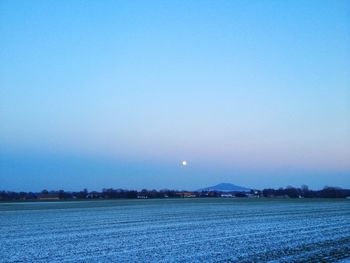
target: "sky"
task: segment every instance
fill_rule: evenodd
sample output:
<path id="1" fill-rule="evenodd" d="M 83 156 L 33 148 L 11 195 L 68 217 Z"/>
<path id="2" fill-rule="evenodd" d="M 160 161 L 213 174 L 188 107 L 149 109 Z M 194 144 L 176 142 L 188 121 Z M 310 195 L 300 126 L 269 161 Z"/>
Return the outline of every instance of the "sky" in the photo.
<path id="1" fill-rule="evenodd" d="M 224 182 L 255 188 L 278 187 L 308 185 L 316 190 L 328 185 L 350 188 L 350 2 L 341 0 L 255 1 L 231 0 L 116 1 L 100 0 L 77 1 L 0 0 L 0 190 L 31 191 L 62 189 L 69 190 L 113 188 L 140 189 L 185 189 L 192 190 Z M 188 166 L 180 165 L 184 159 Z"/>

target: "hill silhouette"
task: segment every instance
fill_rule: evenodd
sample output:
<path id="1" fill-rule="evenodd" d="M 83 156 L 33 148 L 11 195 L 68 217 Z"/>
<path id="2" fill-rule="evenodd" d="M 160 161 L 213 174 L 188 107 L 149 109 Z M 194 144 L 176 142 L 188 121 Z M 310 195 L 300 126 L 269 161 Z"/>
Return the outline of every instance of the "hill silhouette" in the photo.
<path id="1" fill-rule="evenodd" d="M 220 183 L 216 185 L 204 188 L 198 189 L 198 191 L 209 191 L 226 192 L 249 192 L 252 190 L 250 189 L 245 187 L 239 186 L 229 183 Z"/>

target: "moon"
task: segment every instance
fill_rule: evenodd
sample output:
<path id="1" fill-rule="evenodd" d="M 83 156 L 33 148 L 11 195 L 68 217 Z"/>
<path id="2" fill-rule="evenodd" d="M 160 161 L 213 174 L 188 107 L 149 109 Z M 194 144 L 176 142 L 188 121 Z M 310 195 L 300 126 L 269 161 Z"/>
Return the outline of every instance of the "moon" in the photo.
<path id="1" fill-rule="evenodd" d="M 187 166 L 187 161 L 185 160 L 183 161 L 182 162 L 182 166 Z"/>

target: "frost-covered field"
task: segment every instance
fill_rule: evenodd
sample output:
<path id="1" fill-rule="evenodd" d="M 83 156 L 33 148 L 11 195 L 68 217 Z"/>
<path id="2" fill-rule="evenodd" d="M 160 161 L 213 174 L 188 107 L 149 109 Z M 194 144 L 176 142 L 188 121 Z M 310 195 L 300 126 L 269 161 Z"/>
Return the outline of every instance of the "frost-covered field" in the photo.
<path id="1" fill-rule="evenodd" d="M 350 200 L 328 200 L 314 199 L 310 200 L 242 199 L 169 199 L 165 200 L 134 200 L 34 203 L 0 203 L 0 262 L 172 262 L 225 262 L 280 261 L 284 262 L 303 261 L 334 261 L 350 257 Z"/>

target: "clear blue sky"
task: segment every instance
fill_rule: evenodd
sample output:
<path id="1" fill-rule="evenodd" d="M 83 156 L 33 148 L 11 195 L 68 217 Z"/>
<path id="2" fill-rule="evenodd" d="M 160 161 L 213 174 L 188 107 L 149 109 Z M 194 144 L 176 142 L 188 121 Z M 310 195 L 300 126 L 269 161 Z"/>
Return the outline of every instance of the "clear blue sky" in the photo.
<path id="1" fill-rule="evenodd" d="M 224 181 L 257 188 L 307 184 L 314 189 L 332 185 L 350 188 L 350 1 L 238 1 L 67 1 L 32 1 L 0 0 L 0 190 L 81 189 L 85 187 L 98 190 L 104 187 L 196 189 Z M 188 160 L 188 167 L 181 167 L 181 160 Z"/>

